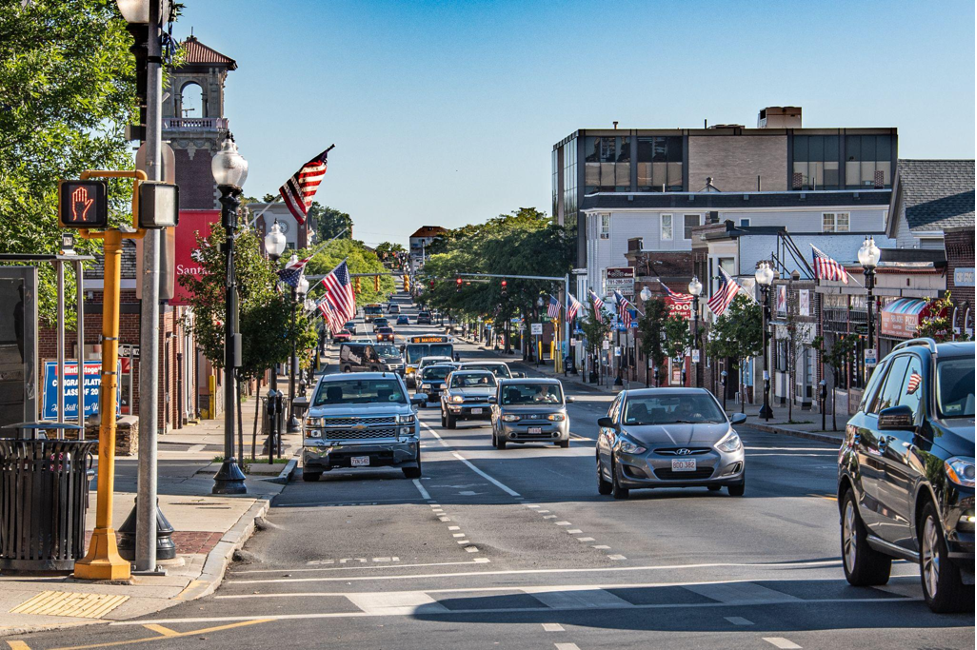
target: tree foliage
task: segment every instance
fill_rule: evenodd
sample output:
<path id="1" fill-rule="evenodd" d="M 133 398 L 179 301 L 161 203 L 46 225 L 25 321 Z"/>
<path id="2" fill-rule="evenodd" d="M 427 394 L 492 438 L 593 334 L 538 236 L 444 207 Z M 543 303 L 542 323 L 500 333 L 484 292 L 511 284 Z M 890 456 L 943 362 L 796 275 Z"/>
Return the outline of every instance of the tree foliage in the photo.
<path id="1" fill-rule="evenodd" d="M 921 316 L 916 335 L 921 338 L 932 338 L 938 343 L 951 340 L 967 341 L 971 338 L 965 331 L 958 334 L 953 333 L 953 321 L 954 305 L 952 301 L 950 291 L 946 291 L 943 297 L 927 301 L 926 316 Z"/>
<path id="2" fill-rule="evenodd" d="M 385 242 L 379 244 L 375 249 L 378 256 L 382 261 L 394 254 L 407 252 L 404 246 L 399 243 Z"/>
<path id="3" fill-rule="evenodd" d="M 849 364 L 854 361 L 857 348 L 858 336 L 854 334 L 838 336 L 831 347 L 827 348 L 825 338 L 821 336 L 814 337 L 813 346 L 819 352 L 822 362 L 832 368 L 832 429 L 837 430 L 836 410 L 834 407 L 836 403 L 835 389 L 838 384 L 839 377 L 843 376 Z"/>
<path id="4" fill-rule="evenodd" d="M 342 238 L 313 246 L 315 254 L 306 267 L 306 275 L 326 275 L 345 259 L 351 273 L 386 273 L 387 271 L 374 252 L 366 248 L 363 242 Z M 380 292 L 374 290 L 374 279 L 370 277 L 360 278 L 361 291 L 356 297 L 358 305 L 384 301 L 388 295 L 396 290 L 395 282 L 391 276 L 380 276 Z M 314 299 L 321 294 L 321 290 L 317 292 L 314 286 L 309 295 Z M 307 256 L 310 251 L 299 252 L 299 257 Z"/>
<path id="5" fill-rule="evenodd" d="M 661 374 L 664 369 L 667 359 L 683 357 L 687 348 L 692 345 L 692 336 L 687 321 L 680 317 L 672 315 L 665 300 L 661 298 L 654 298 L 644 302 L 644 314 L 639 317 L 638 324 L 641 351 L 647 357 L 651 359 L 655 370 L 656 383 L 660 383 Z"/>
<path id="6" fill-rule="evenodd" d="M 133 163 L 124 135 L 124 125 L 129 122 L 135 107 L 134 58 L 128 49 L 132 41 L 113 0 L 44 0 L 24 2 L 8 0 L 0 3 L 0 242 L 2 252 L 53 253 L 59 251 L 61 230 L 56 221 L 57 180 L 76 178 L 86 169 L 130 169 Z M 39 312 L 47 322 L 56 318 L 55 276 L 50 265 L 43 265 L 40 271 Z M 113 223 L 129 222 L 128 206 L 132 183 L 115 180 L 109 184 Z M 99 250 L 95 242 L 80 240 L 76 249 L 90 254 Z M 66 295 L 73 295 L 74 278 L 67 272 Z"/>
<path id="7" fill-rule="evenodd" d="M 308 211 L 307 218 L 309 222 L 315 224 L 316 242 L 320 243 L 329 241 L 335 237 L 339 239 L 351 239 L 353 234 L 353 221 L 349 214 L 340 211 L 320 204 L 314 201 Z"/>

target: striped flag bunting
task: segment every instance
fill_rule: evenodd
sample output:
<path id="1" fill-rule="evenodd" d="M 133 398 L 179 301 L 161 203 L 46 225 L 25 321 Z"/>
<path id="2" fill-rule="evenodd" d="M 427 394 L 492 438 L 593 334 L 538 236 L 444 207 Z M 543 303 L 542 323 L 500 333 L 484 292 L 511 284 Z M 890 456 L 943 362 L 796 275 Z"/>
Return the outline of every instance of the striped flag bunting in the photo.
<path id="1" fill-rule="evenodd" d="M 691 304 L 695 298 L 691 294 L 679 293 L 674 292 L 666 285 L 659 280 L 659 283 L 666 293 L 669 298 L 674 302 L 678 304 Z"/>
<path id="2" fill-rule="evenodd" d="M 307 213 L 318 187 L 327 171 L 327 157 L 328 149 L 305 164 L 281 186 L 280 193 L 285 204 L 300 225 L 305 223 Z"/>
<path id="3" fill-rule="evenodd" d="M 604 303 L 592 290 L 588 290 L 592 305 L 596 321 L 603 324 L 603 317 L 602 310 L 604 306 Z"/>
<path id="4" fill-rule="evenodd" d="M 296 259 L 290 260 L 283 269 L 278 270 L 279 281 L 292 287 L 297 287 L 299 280 L 303 274 L 306 264 L 310 261 L 311 257 L 300 260 Z"/>
<path id="5" fill-rule="evenodd" d="M 828 256 L 812 244 L 811 245 L 813 250 L 815 278 L 819 280 L 827 280 L 840 281 L 848 285 L 848 274 L 844 267 L 838 262 Z"/>
<path id="6" fill-rule="evenodd" d="M 558 318 L 561 310 L 561 306 L 560 303 L 554 296 L 550 295 L 548 307 L 547 312 L 547 316 L 553 319 Z"/>
<path id="7" fill-rule="evenodd" d="M 568 293 L 569 305 L 567 311 L 567 317 L 568 321 L 573 321 L 576 316 L 581 309 L 582 305 L 573 295 Z"/>
<path id="8" fill-rule="evenodd" d="M 719 285 L 716 291 L 707 303 L 711 311 L 718 317 L 724 313 L 739 291 L 740 287 L 736 281 L 726 273 L 724 269 L 720 268 Z"/>
<path id="9" fill-rule="evenodd" d="M 345 324 L 355 316 L 356 310 L 356 302 L 346 261 L 343 261 L 320 281 L 325 288 L 325 294 L 317 304 L 320 311 L 326 318 L 334 334 L 344 328 Z"/>

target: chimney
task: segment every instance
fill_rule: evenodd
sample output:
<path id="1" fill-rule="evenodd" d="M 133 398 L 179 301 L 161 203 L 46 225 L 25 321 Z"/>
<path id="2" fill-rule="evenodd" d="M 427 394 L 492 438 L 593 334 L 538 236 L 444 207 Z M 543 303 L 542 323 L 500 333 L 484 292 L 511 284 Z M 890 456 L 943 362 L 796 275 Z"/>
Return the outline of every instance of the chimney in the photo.
<path id="1" fill-rule="evenodd" d="M 760 110 L 758 117 L 757 128 L 802 128 L 802 107 L 786 107 L 767 107 Z"/>
<path id="2" fill-rule="evenodd" d="M 613 121 L 613 126 L 614 130 L 617 130 L 619 122 L 617 121 Z"/>

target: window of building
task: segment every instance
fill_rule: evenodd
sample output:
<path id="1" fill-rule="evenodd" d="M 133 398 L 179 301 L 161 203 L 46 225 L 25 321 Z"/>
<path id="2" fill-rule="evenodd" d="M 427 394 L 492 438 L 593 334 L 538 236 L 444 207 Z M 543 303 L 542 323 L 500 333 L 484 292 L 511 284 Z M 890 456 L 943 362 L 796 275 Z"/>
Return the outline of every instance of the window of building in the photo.
<path id="1" fill-rule="evenodd" d="M 845 141 L 846 167 L 845 165 L 846 187 L 850 189 L 882 187 L 891 188 L 892 156 L 892 150 L 893 144 L 891 135 L 847 135 Z"/>
<path id="2" fill-rule="evenodd" d="M 850 217 L 849 213 L 823 213 L 823 232 L 848 232 L 850 228 Z"/>
<path id="3" fill-rule="evenodd" d="M 683 191 L 683 139 L 679 136 L 638 136 L 637 141 L 637 191 Z"/>
<path id="4" fill-rule="evenodd" d="M 609 239 L 610 223 L 610 214 L 600 214 L 600 239 Z"/>
<path id="5" fill-rule="evenodd" d="M 661 214 L 661 241 L 671 241 L 673 238 L 672 214 Z"/>
<path id="6" fill-rule="evenodd" d="M 692 229 L 700 225 L 702 217 L 698 214 L 686 214 L 684 217 L 684 239 L 688 240 L 692 240 Z"/>
<path id="7" fill-rule="evenodd" d="M 840 141 L 840 136 L 834 135 L 794 135 L 793 140 L 793 175 L 799 175 L 800 183 L 794 182 L 793 190 L 840 189 L 840 153 L 839 149 Z"/>
<path id="8" fill-rule="evenodd" d="M 586 193 L 600 192 L 625 192 L 630 191 L 630 167 L 631 157 L 629 136 L 605 136 L 599 137 L 591 136 L 585 138 L 585 186 Z"/>
<path id="9" fill-rule="evenodd" d="M 751 222 L 752 221 L 748 218 L 742 218 L 739 223 L 740 227 L 749 227 Z"/>

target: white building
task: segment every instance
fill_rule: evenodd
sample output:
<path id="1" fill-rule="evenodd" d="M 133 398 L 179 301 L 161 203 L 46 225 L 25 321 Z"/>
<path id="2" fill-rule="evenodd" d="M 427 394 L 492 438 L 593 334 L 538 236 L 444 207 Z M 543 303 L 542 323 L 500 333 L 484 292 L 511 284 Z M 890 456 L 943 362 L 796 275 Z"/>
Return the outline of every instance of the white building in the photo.
<path id="1" fill-rule="evenodd" d="M 275 220 L 279 221 L 279 226 L 286 238 L 286 247 L 289 251 L 310 247 L 314 242 L 314 232 L 309 227 L 313 225 L 308 221 L 304 224 L 299 224 L 286 205 L 280 201 L 271 203 L 250 203 L 246 206 L 251 212 L 250 220 L 256 219 L 255 227 L 262 236 L 269 231 Z M 286 257 L 291 253 L 285 253 Z"/>

